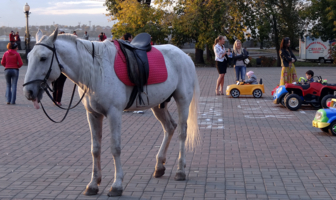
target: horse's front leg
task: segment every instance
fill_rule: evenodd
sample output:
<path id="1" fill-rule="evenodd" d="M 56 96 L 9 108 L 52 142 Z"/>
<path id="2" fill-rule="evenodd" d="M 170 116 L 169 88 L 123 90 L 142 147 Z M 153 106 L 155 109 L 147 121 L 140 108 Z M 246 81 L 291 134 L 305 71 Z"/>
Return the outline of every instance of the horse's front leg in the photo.
<path id="1" fill-rule="evenodd" d="M 123 174 L 121 162 L 120 158 L 121 150 L 121 126 L 122 110 L 113 107 L 111 108 L 110 108 L 107 116 L 109 123 L 111 131 L 111 150 L 114 160 L 115 169 L 114 180 L 111 188 L 108 194 L 109 197 L 120 196 L 122 195 L 123 190 L 122 183 L 124 174 Z"/>
<path id="2" fill-rule="evenodd" d="M 102 129 L 103 115 L 102 115 L 95 113 L 91 113 L 87 111 L 87 116 L 91 132 L 91 151 L 93 160 L 92 173 L 92 177 L 90 182 L 87 186 L 86 189 L 83 194 L 86 195 L 95 195 L 99 192 L 98 185 L 100 184 L 102 175 L 101 172 L 101 164 L 100 160 L 101 152 L 101 147 Z"/>
<path id="3" fill-rule="evenodd" d="M 165 172 L 165 167 L 164 165 L 166 161 L 166 156 L 169 145 L 170 142 L 175 130 L 177 125 L 174 121 L 172 117 L 170 115 L 167 109 L 167 103 L 165 103 L 165 107 L 164 109 L 160 109 L 156 106 L 157 107 L 152 108 L 152 110 L 157 119 L 160 121 L 162 126 L 164 130 L 164 137 L 160 148 L 158 153 L 156 157 L 157 161 L 155 169 L 153 176 L 157 178 L 163 176 Z"/>

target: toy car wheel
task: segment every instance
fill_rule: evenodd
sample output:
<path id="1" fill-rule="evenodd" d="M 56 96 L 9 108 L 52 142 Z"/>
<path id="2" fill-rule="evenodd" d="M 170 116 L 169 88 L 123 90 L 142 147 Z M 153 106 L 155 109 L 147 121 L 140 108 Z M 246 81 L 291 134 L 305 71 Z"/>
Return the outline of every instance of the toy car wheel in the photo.
<path id="1" fill-rule="evenodd" d="M 336 136 L 336 121 L 335 121 L 331 123 L 329 127 L 329 133 L 335 136 Z"/>
<path id="2" fill-rule="evenodd" d="M 322 98 L 321 103 L 322 108 L 328 108 L 327 103 L 329 102 L 334 98 L 336 98 L 336 96 L 328 94 L 329 95 L 326 95 Z"/>
<path id="3" fill-rule="evenodd" d="M 321 104 L 317 103 L 311 103 L 311 106 L 315 108 L 321 108 Z"/>
<path id="4" fill-rule="evenodd" d="M 280 101 L 281 105 L 284 105 L 282 106 L 286 107 L 285 104 L 284 100 L 285 98 L 284 96 L 283 99 L 282 97 Z"/>
<path id="5" fill-rule="evenodd" d="M 298 110 L 301 106 L 302 105 L 302 101 L 300 97 L 296 94 L 292 94 L 288 95 L 285 99 L 285 104 L 288 109 L 294 111 Z"/>
<path id="6" fill-rule="evenodd" d="M 286 107 L 285 100 L 286 99 L 288 95 L 291 95 L 288 93 L 281 99 L 280 103 L 285 107 Z"/>
<path id="7" fill-rule="evenodd" d="M 238 98 L 240 95 L 240 93 L 238 89 L 232 89 L 230 93 L 233 98 Z"/>
<path id="8" fill-rule="evenodd" d="M 253 96 L 256 98 L 261 98 L 263 93 L 262 92 L 260 89 L 255 89 L 253 92 Z"/>
<path id="9" fill-rule="evenodd" d="M 328 127 L 322 128 L 320 128 L 321 131 L 326 132 L 328 133 L 329 131 L 329 125 Z"/>

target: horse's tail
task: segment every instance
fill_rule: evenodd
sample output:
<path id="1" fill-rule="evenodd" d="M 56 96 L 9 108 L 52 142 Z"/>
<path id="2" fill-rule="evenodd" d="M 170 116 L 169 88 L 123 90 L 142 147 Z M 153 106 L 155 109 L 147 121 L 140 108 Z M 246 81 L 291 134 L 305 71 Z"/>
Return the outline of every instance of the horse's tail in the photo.
<path id="1" fill-rule="evenodd" d="M 192 100 L 189 107 L 189 113 L 187 121 L 187 136 L 186 143 L 188 150 L 195 150 L 196 146 L 200 144 L 200 133 L 198 123 L 199 102 L 200 95 L 200 91 L 199 84 L 196 71 L 195 72 L 194 87 L 194 91 Z"/>

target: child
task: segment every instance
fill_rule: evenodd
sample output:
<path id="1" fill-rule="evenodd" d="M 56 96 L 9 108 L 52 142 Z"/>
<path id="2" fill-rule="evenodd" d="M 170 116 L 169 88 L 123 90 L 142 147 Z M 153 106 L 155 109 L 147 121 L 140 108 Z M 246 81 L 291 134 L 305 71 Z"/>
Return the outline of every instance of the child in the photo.
<path id="1" fill-rule="evenodd" d="M 314 77 L 314 72 L 312 70 L 308 70 L 306 73 L 307 82 L 306 80 L 307 85 L 309 83 L 310 83 L 314 82 L 313 75 Z"/>
<path id="2" fill-rule="evenodd" d="M 250 71 L 245 74 L 247 75 L 249 79 L 245 81 L 245 83 L 254 84 L 258 84 L 257 77 L 255 76 L 253 71 Z"/>

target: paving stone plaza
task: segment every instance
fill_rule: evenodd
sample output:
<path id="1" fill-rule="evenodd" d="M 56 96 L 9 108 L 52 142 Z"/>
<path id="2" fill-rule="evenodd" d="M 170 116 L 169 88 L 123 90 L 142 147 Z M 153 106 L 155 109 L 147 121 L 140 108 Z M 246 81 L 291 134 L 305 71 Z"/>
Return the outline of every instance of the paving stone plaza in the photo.
<path id="1" fill-rule="evenodd" d="M 304 106 L 298 111 L 294 112 L 272 102 L 271 90 L 279 83 L 281 68 L 247 68 L 253 70 L 258 78 L 262 78 L 265 85 L 265 93 L 261 99 L 256 99 L 251 96 L 243 96 L 238 99 L 215 95 L 215 84 L 218 74 L 215 68 L 197 68 L 201 91 L 199 122 L 202 138 L 202 142 L 195 152 L 187 152 L 186 181 L 174 181 L 177 165 L 178 152 L 179 148 L 177 134 L 173 136 L 167 155 L 166 174 L 160 178 L 153 177 L 157 153 L 163 139 L 163 129 L 150 110 L 142 114 L 124 113 L 122 117 L 122 151 L 121 158 L 125 175 L 123 183 L 124 188 L 123 197 L 108 198 L 107 194 L 110 189 L 114 175 L 113 159 L 110 150 L 110 137 L 108 123 L 104 122 L 102 149 L 102 170 L 103 176 L 98 195 L 85 197 L 82 193 L 91 178 L 91 138 L 84 107 L 81 105 L 70 112 L 64 123 L 55 124 L 48 120 L 42 111 L 34 109 L 32 102 L 27 101 L 22 92 L 22 85 L 27 67 L 25 65 L 20 71 L 16 105 L 6 105 L 5 94 L 6 81 L 2 69 L 0 73 L 0 116 L 0 199 L 103 199 L 156 200 L 165 199 L 169 200 L 234 199 L 336 199 L 336 137 L 322 132 L 311 126 L 316 110 L 309 106 Z M 312 68 L 298 67 L 297 74 L 302 77 L 309 68 L 330 82 L 336 83 L 336 69 L 331 67 L 316 67 Z M 45 94 L 43 102 L 50 115 L 57 119 L 61 119 L 65 112 L 54 106 Z M 64 90 L 62 102 L 66 105 L 70 98 L 73 84 L 67 80 Z M 234 83 L 234 68 L 229 68 L 225 78 L 225 86 Z M 177 108 L 172 100 L 168 108 L 177 122 Z M 79 100 L 78 93 L 74 101 Z"/>

